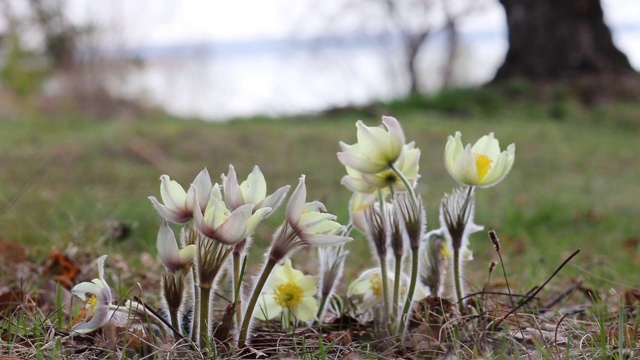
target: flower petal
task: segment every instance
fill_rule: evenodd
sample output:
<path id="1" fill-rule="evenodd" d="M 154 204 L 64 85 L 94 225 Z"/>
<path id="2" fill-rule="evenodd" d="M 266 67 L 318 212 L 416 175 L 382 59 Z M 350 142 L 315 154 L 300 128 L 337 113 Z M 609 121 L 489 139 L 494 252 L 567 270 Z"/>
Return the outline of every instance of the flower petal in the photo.
<path id="1" fill-rule="evenodd" d="M 169 226 L 166 220 L 164 220 L 161 225 L 157 236 L 157 240 L 156 244 L 158 252 L 158 256 L 168 272 L 173 272 L 180 269 L 180 261 L 179 250 L 174 233 Z"/>

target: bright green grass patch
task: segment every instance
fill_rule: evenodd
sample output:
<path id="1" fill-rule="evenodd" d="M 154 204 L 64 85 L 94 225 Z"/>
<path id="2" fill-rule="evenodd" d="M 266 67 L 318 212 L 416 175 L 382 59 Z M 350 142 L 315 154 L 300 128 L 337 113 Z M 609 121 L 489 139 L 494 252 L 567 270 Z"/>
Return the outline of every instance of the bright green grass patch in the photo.
<path id="1" fill-rule="evenodd" d="M 118 252 L 135 265 L 144 250 L 155 256 L 155 241 L 160 219 L 148 200 L 148 195 L 159 197 L 159 175 L 166 173 L 186 187 L 203 167 L 207 167 L 215 182 L 231 163 L 243 180 L 254 165 L 259 165 L 272 191 L 285 184 L 296 185 L 300 174 L 307 174 L 308 197 L 320 200 L 346 224 L 348 220 L 347 204 L 350 194 L 339 182 L 345 171 L 336 158 L 338 141 L 355 142 L 355 120 L 362 119 L 369 125 L 378 124 L 381 118 L 355 112 L 336 116 L 278 120 L 264 119 L 240 120 L 224 124 L 164 118 L 146 120 L 97 122 L 86 119 L 4 119 L 0 121 L 0 236 L 6 241 L 18 241 L 27 246 L 33 259 L 41 258 L 53 247 L 63 249 L 72 244 L 101 251 Z M 553 109 L 527 104 L 496 108 L 492 97 L 489 110 L 453 112 L 414 107 L 381 106 L 379 115 L 394 115 L 401 121 L 407 137 L 422 150 L 419 192 L 424 196 L 430 229 L 437 225 L 437 207 L 442 196 L 456 185 L 443 166 L 443 151 L 447 136 L 461 130 L 465 144 L 493 130 L 503 147 L 514 141 L 517 148 L 514 169 L 499 186 L 477 190 L 477 223 L 496 229 L 504 247 L 507 268 L 520 290 L 543 281 L 566 256 L 579 247 L 583 251 L 561 275 L 559 281 L 581 276 L 590 281 L 619 288 L 639 286 L 640 274 L 635 269 L 640 259 L 640 188 L 638 184 L 640 164 L 636 159 L 640 124 L 640 105 L 618 104 L 588 111 L 567 105 L 560 121 Z M 479 232 L 470 239 L 476 258 L 464 274 L 479 287 L 485 279 L 488 263 L 496 257 L 487 236 Z M 282 209 L 258 228 L 249 270 L 255 270 L 274 229 L 282 220 Z M 360 235 L 347 247 L 351 249 L 347 279 L 356 278 L 356 270 L 373 265 L 366 242 Z M 124 223 L 131 231 L 124 240 L 109 239 L 109 220 Z M 298 257 L 310 256 L 307 270 L 315 272 L 313 252 L 301 252 Z"/>

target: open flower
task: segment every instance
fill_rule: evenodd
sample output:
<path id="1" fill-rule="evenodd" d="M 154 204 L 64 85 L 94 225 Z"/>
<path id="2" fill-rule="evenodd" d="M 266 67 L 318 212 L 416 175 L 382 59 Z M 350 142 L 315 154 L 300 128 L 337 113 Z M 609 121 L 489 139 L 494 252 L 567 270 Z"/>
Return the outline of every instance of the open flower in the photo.
<path id="1" fill-rule="evenodd" d="M 362 272 L 360 276 L 349 285 L 347 291 L 347 297 L 352 307 L 353 315 L 367 322 L 372 316 L 371 311 L 375 308 L 382 305 L 384 298 L 381 272 L 380 268 L 376 267 Z M 403 273 L 401 277 L 400 295 L 403 297 L 407 295 L 407 289 L 409 281 L 409 277 Z M 416 285 L 413 300 L 422 299 L 429 295 L 426 290 L 419 285 Z M 394 273 L 390 272 L 388 275 L 388 282 L 392 288 L 395 279 Z"/>
<path id="2" fill-rule="evenodd" d="M 272 319 L 279 315 L 284 311 L 289 311 L 293 316 L 291 320 L 309 321 L 315 318 L 318 306 L 315 296 L 317 292 L 317 285 L 316 280 L 313 276 L 305 275 L 300 271 L 293 268 L 290 259 L 286 259 L 284 264 L 276 268 L 270 277 L 266 284 L 259 303 L 260 309 L 256 312 L 255 316 L 259 319 L 263 320 Z"/>
<path id="3" fill-rule="evenodd" d="M 222 198 L 219 186 L 216 184 L 211 192 L 204 214 L 198 211 L 194 211 L 194 223 L 197 229 L 205 236 L 226 245 L 233 245 L 244 239 L 252 233 L 258 224 L 271 209 L 265 208 L 258 209 L 254 213 L 252 204 L 246 204 L 239 207 L 232 211 L 228 209 Z M 200 192 L 192 185 L 193 192 L 197 194 Z"/>
<path id="4" fill-rule="evenodd" d="M 179 250 L 175 236 L 168 224 L 166 220 L 164 220 L 161 225 L 157 238 L 157 248 L 159 257 L 168 272 L 174 273 L 180 270 L 188 270 L 193 263 L 196 256 L 196 246 L 193 244 L 187 246 Z"/>
<path id="5" fill-rule="evenodd" d="M 460 132 L 456 132 L 455 137 L 449 136 L 445 149 L 445 165 L 449 173 L 456 181 L 470 186 L 489 187 L 497 184 L 508 174 L 513 165 L 515 157 L 515 144 L 509 145 L 505 151 L 500 151 L 499 141 L 495 139 L 493 133 L 483 136 L 472 146 L 469 144 L 463 148 Z"/>
<path id="6" fill-rule="evenodd" d="M 228 174 L 222 176 L 225 202 L 230 210 L 234 210 L 245 204 L 250 204 L 254 205 L 254 213 L 257 209 L 266 208 L 270 208 L 270 211 L 264 216 L 266 217 L 278 207 L 286 195 L 289 185 L 280 188 L 267 197 L 267 185 L 264 176 L 257 165 L 254 167 L 252 172 L 248 175 L 247 179 L 240 184 L 238 182 L 234 166 L 230 164 Z"/>
<path id="7" fill-rule="evenodd" d="M 197 175 L 188 192 L 185 192 L 184 188 L 175 180 L 171 180 L 167 174 L 160 177 L 161 183 L 160 189 L 161 193 L 161 198 L 164 204 L 159 203 L 155 197 L 151 196 L 149 198 L 154 207 L 163 218 L 174 223 L 183 224 L 189 221 L 193 216 L 194 208 L 202 212 L 207 204 L 212 185 L 208 170 L 204 169 Z"/>
<path id="8" fill-rule="evenodd" d="M 109 322 L 111 315 L 110 306 L 112 302 L 112 295 L 109 287 L 104 278 L 104 261 L 108 255 L 103 255 L 97 261 L 99 277 L 89 282 L 83 282 L 74 286 L 71 292 L 85 302 L 85 307 L 78 317 L 74 320 L 75 324 L 72 328 L 73 331 L 80 333 L 88 333 L 101 328 Z"/>
<path id="9" fill-rule="evenodd" d="M 300 177 L 299 184 L 292 195 L 287 206 L 286 217 L 285 223 L 278 229 L 274 235 L 274 241 L 270 251 L 269 258 L 274 261 L 279 261 L 289 254 L 301 247 L 309 245 L 319 246 L 330 245 L 337 245 L 352 240 L 352 238 L 337 234 L 343 229 L 342 225 L 335 221 L 337 217 L 327 212 L 325 207 L 320 201 L 306 202 L 306 194 L 305 175 Z"/>
<path id="10" fill-rule="evenodd" d="M 396 162 L 401 155 L 404 149 L 405 137 L 402 129 L 399 123 L 394 117 L 384 116 L 382 118 L 383 127 L 368 127 L 360 120 L 356 123 L 357 131 L 357 143 L 350 145 L 340 142 L 341 151 L 337 155 L 341 163 L 363 173 L 375 174 L 383 171 L 387 169 Z"/>
<path id="11" fill-rule="evenodd" d="M 373 193 L 380 189 L 391 187 L 395 190 L 404 191 L 406 187 L 396 172 L 391 169 L 384 170 L 378 173 L 372 174 L 362 172 L 348 166 L 346 166 L 347 175 L 342 178 L 340 183 L 352 191 L 366 194 Z M 420 150 L 414 147 L 416 143 L 412 142 L 403 146 L 404 150 L 399 158 L 393 165 L 413 186 L 418 178 Z"/>

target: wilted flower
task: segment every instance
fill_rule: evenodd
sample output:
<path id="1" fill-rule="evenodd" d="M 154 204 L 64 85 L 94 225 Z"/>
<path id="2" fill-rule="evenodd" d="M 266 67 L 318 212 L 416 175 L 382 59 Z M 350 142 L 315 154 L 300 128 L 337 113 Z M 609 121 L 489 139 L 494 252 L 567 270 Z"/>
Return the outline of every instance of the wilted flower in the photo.
<path id="1" fill-rule="evenodd" d="M 228 174 L 222 176 L 224 193 L 224 201 L 231 211 L 232 211 L 246 204 L 250 204 L 254 205 L 253 211 L 263 208 L 268 208 L 271 210 L 263 216 L 268 217 L 280 204 L 286 195 L 289 185 L 280 188 L 267 197 L 267 185 L 264 176 L 257 165 L 254 167 L 252 172 L 248 175 L 247 179 L 240 184 L 238 184 L 237 176 L 233 165 L 230 164 Z"/>
<path id="2" fill-rule="evenodd" d="M 292 321 L 296 319 L 305 322 L 315 318 L 318 306 L 315 296 L 317 292 L 317 287 L 316 280 L 313 276 L 305 275 L 300 271 L 293 268 L 290 259 L 286 259 L 284 264 L 276 268 L 270 277 L 266 284 L 259 303 L 260 308 L 255 315 L 259 319 L 263 320 L 272 319 L 279 315 L 284 311 L 293 315 Z"/>
<path id="3" fill-rule="evenodd" d="M 194 212 L 194 223 L 197 229 L 205 236 L 226 245 L 233 245 L 244 239 L 252 233 L 265 214 L 272 210 L 268 208 L 257 209 L 254 213 L 252 204 L 244 204 L 232 211 L 228 209 L 222 198 L 219 186 L 216 184 L 211 192 L 208 203 L 204 212 L 204 215 L 198 211 Z M 196 194 L 200 193 L 195 189 Z"/>
<path id="4" fill-rule="evenodd" d="M 344 228 L 336 220 L 336 216 L 326 212 L 326 209 L 320 201 L 306 202 L 306 191 L 305 178 L 303 174 L 300 179 L 299 184 L 292 195 L 287 206 L 286 219 L 285 223 L 278 229 L 274 235 L 274 241 L 270 251 L 269 259 L 279 261 L 300 247 L 310 245 L 318 246 L 329 245 L 336 245 L 351 240 L 351 238 L 337 234 Z"/>
<path id="5" fill-rule="evenodd" d="M 207 203 L 212 187 L 212 183 L 207 169 L 203 169 L 197 176 L 187 193 L 184 189 L 177 181 L 173 180 L 167 175 L 160 176 L 161 184 L 160 188 L 161 194 L 161 198 L 164 204 L 160 204 L 155 197 L 151 196 L 149 198 L 154 207 L 163 218 L 174 223 L 183 224 L 187 222 L 193 217 L 194 209 L 198 209 L 199 211 L 203 211 Z"/>
<path id="6" fill-rule="evenodd" d="M 179 250 L 175 236 L 168 224 L 166 220 L 164 220 L 161 225 L 157 238 L 157 248 L 159 257 L 167 272 L 174 273 L 180 270 L 188 270 L 193 263 L 196 255 L 196 246 L 192 244 L 187 246 Z"/>
<path id="7" fill-rule="evenodd" d="M 403 151 L 405 140 L 403 131 L 399 123 L 394 117 L 384 116 L 382 118 L 383 127 L 368 127 L 360 120 L 356 123 L 357 131 L 357 143 L 350 145 L 340 142 L 341 151 L 337 155 L 341 163 L 346 166 L 354 169 L 363 173 L 374 174 L 378 173 L 387 169 L 396 162 L 401 155 Z"/>
<path id="8" fill-rule="evenodd" d="M 109 322 L 111 315 L 110 306 L 112 302 L 112 295 L 109 287 L 104 278 L 104 261 L 108 255 L 103 255 L 97 261 L 99 277 L 89 282 L 83 282 L 74 286 L 71 292 L 85 302 L 85 308 L 74 322 L 78 322 L 72 328 L 73 331 L 80 333 L 88 333 L 101 328 Z"/>
<path id="9" fill-rule="evenodd" d="M 469 144 L 463 148 L 460 132 L 456 132 L 455 137 L 449 136 L 445 149 L 445 165 L 449 173 L 456 181 L 470 186 L 489 187 L 497 184 L 508 174 L 513 165 L 515 157 L 515 144 L 509 145 L 505 151 L 500 152 L 499 140 L 495 139 L 493 133 L 483 136 L 472 146 Z"/>
<path id="10" fill-rule="evenodd" d="M 347 291 L 347 297 L 350 303 L 353 307 L 353 312 L 355 316 L 365 319 L 365 321 L 371 316 L 370 311 L 375 308 L 383 304 L 384 297 L 381 272 L 380 268 L 372 268 L 362 272 L 360 276 L 349 285 Z M 407 294 L 409 279 L 407 275 L 403 273 L 401 276 L 400 294 L 403 298 Z M 413 299 L 422 299 L 429 295 L 419 284 L 415 290 Z M 391 271 L 388 275 L 388 281 L 393 288 L 395 276 Z"/>

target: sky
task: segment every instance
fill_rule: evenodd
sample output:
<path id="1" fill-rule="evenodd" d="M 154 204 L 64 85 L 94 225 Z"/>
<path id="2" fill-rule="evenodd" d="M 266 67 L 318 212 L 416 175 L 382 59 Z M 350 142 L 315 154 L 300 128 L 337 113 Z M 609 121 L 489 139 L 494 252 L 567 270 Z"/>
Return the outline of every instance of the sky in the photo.
<path id="1" fill-rule="evenodd" d="M 335 0 L 331 1 L 303 0 L 237 0 L 231 1 L 221 0 L 207 1 L 185 0 L 113 0 L 101 3 L 98 11 L 95 0 L 69 0 L 70 15 L 75 19 L 94 18 L 103 23 L 120 29 L 130 46 L 151 45 L 162 45 L 188 42 L 239 41 L 261 38 L 273 39 L 300 36 L 299 31 L 306 25 L 313 22 L 313 17 L 319 13 L 332 14 L 331 24 L 322 23 L 310 30 L 304 30 L 310 37 L 321 32 L 337 33 L 350 30 L 349 22 L 341 21 L 339 9 L 346 2 Z M 462 23 L 461 31 L 504 31 L 506 24 L 503 10 L 497 0 L 485 0 L 486 6 L 478 14 L 467 17 Z M 611 24 L 631 24 L 640 25 L 640 6 L 636 6 L 638 0 L 601 0 L 607 22 Z M 466 2 L 461 0 L 454 1 L 446 0 L 453 4 Z"/>

